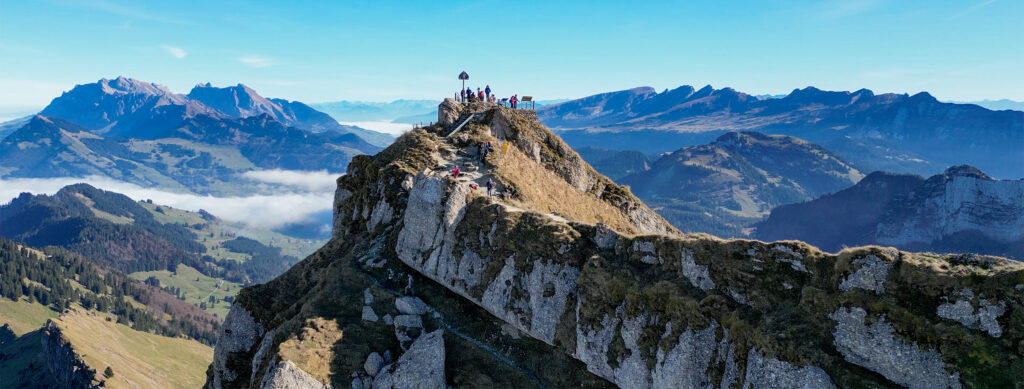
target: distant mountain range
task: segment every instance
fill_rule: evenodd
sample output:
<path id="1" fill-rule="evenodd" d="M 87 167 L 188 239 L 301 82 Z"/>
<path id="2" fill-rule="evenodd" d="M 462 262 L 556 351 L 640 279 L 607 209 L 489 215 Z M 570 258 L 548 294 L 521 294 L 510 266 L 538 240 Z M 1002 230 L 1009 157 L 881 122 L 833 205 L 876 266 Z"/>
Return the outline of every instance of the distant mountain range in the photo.
<path id="1" fill-rule="evenodd" d="M 1024 261 L 1024 180 L 994 180 L 971 166 L 957 166 L 927 179 L 919 176 L 878 172 L 870 174 L 853 187 L 807 202 L 782 206 L 772 211 L 767 220 L 757 226 L 755 236 L 762 240 L 798 239 L 833 252 L 848 246 L 877 244 L 918 251 L 971 253 L 999 255 Z"/>
<path id="2" fill-rule="evenodd" d="M 649 168 L 618 178 L 617 182 L 629 186 L 634 194 L 641 198 L 667 220 L 682 231 L 711 233 L 720 236 L 743 236 L 746 226 L 763 218 L 772 209 L 780 205 L 803 201 L 851 186 L 864 176 L 861 172 L 831 152 L 819 146 L 791 136 L 769 135 L 752 132 L 730 132 L 706 145 L 684 147 L 650 162 Z M 632 154 L 604 159 L 606 164 L 614 160 L 637 161 L 637 156 Z"/>
<path id="3" fill-rule="evenodd" d="M 399 118 L 403 117 L 427 114 L 431 112 L 436 112 L 438 100 L 403 100 L 388 102 L 373 102 L 344 100 L 340 101 L 316 103 L 310 104 L 313 108 L 327 113 L 346 122 L 381 121 L 393 121 Z"/>
<path id="4" fill-rule="evenodd" d="M 1024 111 L 1024 101 L 1016 101 L 1008 99 L 1000 99 L 996 100 L 967 101 L 963 102 L 953 102 L 960 104 L 975 104 L 991 110 L 1009 110 Z"/>
<path id="5" fill-rule="evenodd" d="M 143 186 L 216 195 L 236 195 L 259 190 L 266 186 L 239 177 L 240 173 L 256 169 L 316 170 L 341 171 L 354 155 L 377 152 L 382 148 L 365 140 L 364 136 L 386 145 L 391 136 L 339 124 L 328 115 L 297 102 L 264 98 L 244 85 L 222 88 L 199 84 L 187 95 L 174 94 L 161 85 L 120 77 L 113 80 L 104 79 L 92 84 L 79 85 L 55 99 L 37 116 L 17 123 L 17 128 L 0 142 L 0 177 L 81 177 L 87 175 L 105 176 Z"/>
<path id="6" fill-rule="evenodd" d="M 205 194 L 234 195 L 267 190 L 265 183 L 254 182 L 240 177 L 241 172 L 257 169 L 326 170 L 338 171 L 347 165 L 352 156 L 380 150 L 355 135 L 333 132 L 313 133 L 286 126 L 265 115 L 240 119 L 225 119 L 202 115 L 182 121 L 178 126 L 142 133 L 146 138 L 104 137 L 63 119 L 36 116 L 19 130 L 0 141 L 0 177 L 82 177 L 90 175 L 99 175 L 144 186 Z"/>
<path id="7" fill-rule="evenodd" d="M 409 100 L 402 99 L 389 102 L 377 102 L 351 101 L 347 100 L 309 104 L 318 110 L 328 113 L 344 122 L 356 122 L 379 121 L 412 124 L 437 122 L 437 106 L 440 100 Z M 555 100 L 543 100 L 535 102 L 537 107 L 568 101 L 568 99 L 559 99 Z"/>
<path id="8" fill-rule="evenodd" d="M 876 94 L 866 89 L 850 92 L 830 92 L 811 87 L 796 90 L 782 98 L 759 98 L 727 88 L 717 89 L 707 86 L 698 90 L 688 85 L 659 93 L 649 87 L 599 94 L 538 109 L 538 117 L 547 125 L 556 129 L 573 146 L 599 146 L 620 149 L 632 149 L 650 153 L 670 151 L 679 146 L 704 143 L 726 131 L 754 131 L 795 136 L 830 147 L 865 171 L 884 169 L 912 172 L 922 172 L 957 164 L 970 163 L 1001 177 L 1024 177 L 1024 111 L 993 111 L 971 104 L 942 103 L 927 93 L 907 94 Z M 863 154 L 863 150 L 894 150 L 897 154 L 895 158 L 888 152 Z"/>

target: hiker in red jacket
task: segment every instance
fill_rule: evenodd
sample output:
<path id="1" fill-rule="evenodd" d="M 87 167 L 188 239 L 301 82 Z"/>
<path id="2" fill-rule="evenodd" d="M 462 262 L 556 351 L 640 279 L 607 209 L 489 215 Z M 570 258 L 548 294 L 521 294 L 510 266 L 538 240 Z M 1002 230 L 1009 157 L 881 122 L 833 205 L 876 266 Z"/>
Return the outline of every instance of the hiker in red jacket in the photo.
<path id="1" fill-rule="evenodd" d="M 455 166 L 452 170 L 453 177 L 457 179 L 459 175 L 460 171 L 459 167 L 457 166 Z"/>

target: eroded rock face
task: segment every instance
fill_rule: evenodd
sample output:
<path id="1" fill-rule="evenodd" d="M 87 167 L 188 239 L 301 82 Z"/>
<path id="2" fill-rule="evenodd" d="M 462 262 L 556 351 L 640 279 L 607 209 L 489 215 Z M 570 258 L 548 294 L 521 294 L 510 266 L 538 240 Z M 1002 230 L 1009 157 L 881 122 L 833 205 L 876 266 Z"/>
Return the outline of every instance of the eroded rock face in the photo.
<path id="1" fill-rule="evenodd" d="M 940 317 L 957 321 L 969 328 L 976 328 L 986 332 L 993 337 L 1000 337 L 1002 334 L 1002 329 L 996 319 L 1003 315 L 1006 310 L 1006 304 L 1002 302 L 994 303 L 983 300 L 976 302 L 980 306 L 976 309 L 972 303 L 975 298 L 973 291 L 970 289 L 965 289 L 956 294 L 961 298 L 954 303 L 947 302 L 937 307 L 937 315 Z"/>
<path id="2" fill-rule="evenodd" d="M 445 387 L 445 349 L 442 329 L 420 336 L 406 352 L 401 355 L 395 363 L 383 367 L 373 379 L 372 388 L 377 389 L 433 389 Z"/>
<path id="3" fill-rule="evenodd" d="M 894 262 L 888 260 L 882 259 L 877 256 L 873 255 L 854 259 L 852 263 L 859 268 L 842 281 L 839 287 L 841 291 L 848 291 L 854 288 L 859 288 L 872 291 L 876 294 L 882 294 L 884 291 L 884 283 Z"/>
<path id="4" fill-rule="evenodd" d="M 896 338 L 892 326 L 885 322 L 884 318 L 880 318 L 870 325 L 866 322 L 867 313 L 864 309 L 857 307 L 850 308 L 842 307 L 828 316 L 836 322 L 834 337 L 834 344 L 847 361 L 877 372 L 893 382 L 913 389 L 940 388 L 960 388 L 959 374 L 947 372 L 941 356 L 933 350 L 923 350 L 919 347 Z"/>
<path id="5" fill-rule="evenodd" d="M 47 321 L 43 328 L 42 345 L 45 357 L 45 368 L 49 376 L 58 387 L 67 388 L 95 388 L 92 381 L 96 378 L 96 371 L 92 369 L 82 360 L 69 342 L 65 339 L 59 326 L 52 321 Z"/>
<path id="6" fill-rule="evenodd" d="M 702 290 L 706 291 L 715 287 L 714 283 L 709 274 L 708 267 L 703 265 L 696 264 L 694 258 L 693 251 L 686 249 L 682 250 L 680 264 L 683 275 L 685 277 L 690 281 L 692 285 Z"/>
<path id="7" fill-rule="evenodd" d="M 575 357 L 587 365 L 588 370 L 611 381 L 621 388 L 668 388 L 673 387 L 696 388 L 711 388 L 713 383 L 707 372 L 717 349 L 727 354 L 729 349 L 727 335 L 719 342 L 716 338 L 717 323 L 713 322 L 706 328 L 699 330 L 687 328 L 679 334 L 668 350 L 658 347 L 653 369 L 649 368 L 639 346 L 641 334 L 653 322 L 646 317 L 625 317 L 624 307 L 620 307 L 613 315 L 606 315 L 596 328 L 577 327 L 577 347 Z M 609 353 L 616 335 L 622 338 L 628 357 L 619 356 L 614 367 L 608 360 L 613 360 Z M 731 355 L 726 354 L 718 357 L 714 362 L 723 365 L 727 374 L 731 372 L 734 378 L 736 367 Z M 671 322 L 664 327 L 663 340 L 672 334 Z"/>
<path id="8" fill-rule="evenodd" d="M 797 366 L 778 360 L 763 357 L 757 350 L 753 348 L 748 352 L 746 374 L 743 389 L 755 388 L 778 389 L 801 388 L 818 388 L 825 389 L 836 387 L 825 371 L 815 366 Z"/>
<path id="9" fill-rule="evenodd" d="M 308 373 L 304 371 L 291 361 L 282 361 L 273 366 L 264 377 L 260 385 L 260 389 L 292 389 L 296 388 L 311 389 L 329 389 L 334 388 L 330 385 L 323 384 Z"/>
<path id="10" fill-rule="evenodd" d="M 252 370 L 252 357 L 248 356 L 252 349 L 264 334 L 263 326 L 255 321 L 251 314 L 244 308 L 238 304 L 234 304 L 225 318 L 221 334 L 214 348 L 213 373 L 212 387 L 217 388 L 245 386 L 250 378 Z"/>

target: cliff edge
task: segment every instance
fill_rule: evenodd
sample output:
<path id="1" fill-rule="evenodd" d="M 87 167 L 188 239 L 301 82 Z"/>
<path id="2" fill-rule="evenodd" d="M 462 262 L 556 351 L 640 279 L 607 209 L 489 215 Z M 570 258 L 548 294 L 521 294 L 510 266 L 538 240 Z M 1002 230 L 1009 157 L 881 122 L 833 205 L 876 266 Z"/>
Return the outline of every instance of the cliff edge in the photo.
<path id="1" fill-rule="evenodd" d="M 376 156 L 356 156 L 339 182 L 334 203 L 334 236 L 324 247 L 273 281 L 242 290 L 227 317 L 208 375 L 207 387 L 283 388 L 290 387 L 423 388 L 452 387 L 807 388 L 903 386 L 913 388 L 998 387 L 1024 380 L 1024 265 L 997 257 L 915 254 L 882 247 L 862 247 L 829 254 L 795 240 L 770 243 L 680 234 L 629 192 L 596 172 L 529 113 L 483 103 L 461 104 L 447 99 L 439 108 L 439 125 L 409 132 Z M 495 150 L 480 158 L 480 145 L 488 141 Z M 493 197 L 485 193 L 488 179 L 496 185 Z M 457 165 L 464 172 L 457 178 L 449 171 Z"/>

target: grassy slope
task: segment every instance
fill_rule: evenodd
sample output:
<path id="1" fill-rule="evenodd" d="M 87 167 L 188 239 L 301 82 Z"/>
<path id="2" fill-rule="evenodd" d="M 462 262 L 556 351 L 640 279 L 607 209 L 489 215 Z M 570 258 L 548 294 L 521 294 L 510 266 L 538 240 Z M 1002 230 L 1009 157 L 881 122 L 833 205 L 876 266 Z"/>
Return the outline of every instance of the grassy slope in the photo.
<path id="1" fill-rule="evenodd" d="M 234 296 L 241 289 L 241 284 L 231 282 L 216 278 L 209 277 L 200 273 L 196 269 L 179 263 L 175 273 L 166 270 L 131 273 L 131 277 L 140 280 L 144 280 L 152 276 L 157 278 L 163 287 L 173 287 L 180 288 L 186 295 L 185 301 L 194 305 L 199 306 L 202 301 L 207 303 L 206 311 L 214 314 L 222 320 L 226 315 L 231 305 L 222 299 L 227 296 Z M 209 304 L 209 296 L 215 297 L 215 304 Z"/>
<path id="2" fill-rule="evenodd" d="M 109 365 L 116 375 L 107 381 L 107 387 L 188 388 L 198 388 L 205 382 L 205 370 L 212 360 L 212 348 L 191 340 L 165 337 L 137 331 L 126 326 L 106 321 L 103 315 L 74 310 L 55 320 L 63 333 L 86 363 L 100 374 Z"/>
<path id="3" fill-rule="evenodd" d="M 200 237 L 200 242 L 210 250 L 206 253 L 216 258 L 230 258 L 238 260 L 249 260 L 249 255 L 236 253 L 218 247 L 221 243 L 233 239 L 237 236 L 244 236 L 258 241 L 266 245 L 281 248 L 282 254 L 303 258 L 309 255 L 323 245 L 326 241 L 298 239 L 268 230 L 259 230 L 248 228 L 242 223 L 232 223 L 219 219 L 211 222 L 202 218 L 199 213 L 143 202 L 139 203 L 152 213 L 160 223 L 185 224 Z M 200 228 L 192 228 L 202 224 L 206 224 Z M 162 212 L 157 212 L 155 208 L 160 208 Z"/>
<path id="4" fill-rule="evenodd" d="M 220 219 L 206 220 L 198 213 L 145 202 L 139 202 L 143 207 L 150 211 L 159 222 L 166 224 L 184 224 L 198 236 L 198 241 L 208 248 L 206 254 L 218 259 L 230 259 L 243 262 L 251 259 L 251 255 L 234 252 L 221 247 L 222 243 L 240 236 L 248 237 L 266 245 L 281 248 L 282 254 L 303 258 L 321 246 L 325 241 L 296 239 L 268 230 L 257 230 L 246 228 L 242 223 L 230 223 Z M 187 295 L 185 301 L 197 306 L 202 302 L 207 302 L 207 311 L 222 319 L 226 316 L 231 304 L 223 301 L 224 296 L 234 296 L 240 288 L 240 284 L 206 276 L 191 267 L 179 265 L 175 274 L 167 270 L 131 273 L 132 278 L 143 280 L 153 276 L 160 280 L 162 286 L 170 286 L 179 288 Z M 213 295 L 216 303 L 210 304 L 208 298 Z"/>
<path id="5" fill-rule="evenodd" d="M 16 335 L 20 336 L 39 328 L 49 319 L 56 318 L 58 313 L 38 303 L 30 303 L 24 300 L 15 302 L 4 298 L 0 298 L 0 325 L 4 324 L 8 324 Z"/>

